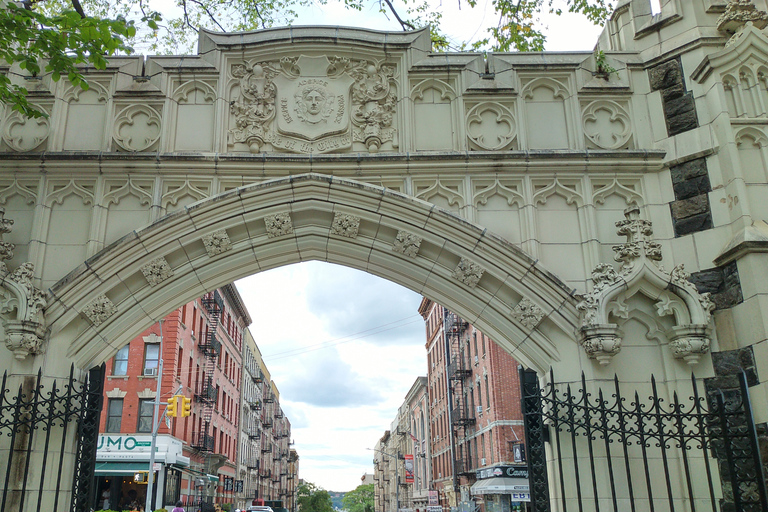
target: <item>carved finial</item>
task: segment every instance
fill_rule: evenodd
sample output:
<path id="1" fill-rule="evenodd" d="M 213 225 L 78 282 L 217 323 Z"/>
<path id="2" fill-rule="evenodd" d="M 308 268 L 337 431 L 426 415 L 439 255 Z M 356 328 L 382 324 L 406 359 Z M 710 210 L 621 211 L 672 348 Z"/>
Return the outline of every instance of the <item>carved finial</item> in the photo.
<path id="1" fill-rule="evenodd" d="M 660 244 L 652 240 L 653 230 L 651 221 L 639 218 L 640 210 L 637 205 L 632 205 L 624 211 L 625 220 L 616 222 L 617 234 L 627 237 L 626 243 L 612 247 L 616 254 L 614 259 L 623 263 L 622 270 L 625 274 L 631 269 L 636 259 L 644 257 L 654 261 L 661 261 L 662 257 Z"/>

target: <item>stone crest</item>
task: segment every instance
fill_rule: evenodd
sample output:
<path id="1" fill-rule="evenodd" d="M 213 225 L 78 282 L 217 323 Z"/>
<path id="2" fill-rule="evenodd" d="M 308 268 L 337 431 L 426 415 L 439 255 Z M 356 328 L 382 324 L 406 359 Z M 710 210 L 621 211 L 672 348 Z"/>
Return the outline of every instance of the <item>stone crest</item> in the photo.
<path id="1" fill-rule="evenodd" d="M 394 92 L 394 66 L 333 56 L 284 57 L 278 61 L 267 61 L 256 63 L 239 63 L 232 66 L 230 75 L 237 81 L 239 93 L 229 105 L 236 125 L 229 131 L 229 146 L 245 144 L 251 152 L 262 152 L 268 144 L 275 150 L 285 150 L 300 153 L 324 153 L 350 149 L 355 141 L 363 143 L 370 152 L 377 152 L 384 142 L 395 142 L 395 132 L 392 126 L 397 98 Z"/>

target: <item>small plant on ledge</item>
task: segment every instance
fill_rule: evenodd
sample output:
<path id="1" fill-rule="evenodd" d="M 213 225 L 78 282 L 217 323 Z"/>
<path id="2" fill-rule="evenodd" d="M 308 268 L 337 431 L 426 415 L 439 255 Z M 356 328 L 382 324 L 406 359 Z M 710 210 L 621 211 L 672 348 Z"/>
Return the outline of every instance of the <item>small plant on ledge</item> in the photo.
<path id="1" fill-rule="evenodd" d="M 607 63 L 605 54 L 603 50 L 595 49 L 594 53 L 594 57 L 596 65 L 596 71 L 592 73 L 594 77 L 595 76 L 603 79 L 607 81 L 610 79 L 610 75 L 615 73 L 618 79 L 618 70 L 613 67 Z"/>

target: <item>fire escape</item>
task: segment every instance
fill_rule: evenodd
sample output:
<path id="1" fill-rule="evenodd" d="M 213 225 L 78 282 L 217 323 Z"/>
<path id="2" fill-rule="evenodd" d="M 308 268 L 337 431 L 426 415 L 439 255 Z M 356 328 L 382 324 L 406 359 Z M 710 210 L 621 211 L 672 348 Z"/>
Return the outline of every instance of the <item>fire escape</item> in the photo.
<path id="1" fill-rule="evenodd" d="M 458 486 L 458 476 L 468 476 L 473 474 L 471 455 L 469 451 L 469 443 L 464 441 L 469 432 L 469 428 L 475 424 L 475 416 L 468 403 L 466 381 L 472 377 L 471 367 L 467 357 L 465 334 L 469 323 L 446 309 L 444 319 L 444 326 L 446 353 L 451 355 L 448 366 L 449 390 L 449 399 L 452 406 L 450 413 L 454 459 L 454 485 Z"/>
<path id="2" fill-rule="evenodd" d="M 198 347 L 205 359 L 202 382 L 198 383 L 198 387 L 195 396 L 196 401 L 202 405 L 200 426 L 198 431 L 193 433 L 191 447 L 201 452 L 212 452 L 214 448 L 214 438 L 210 434 L 213 409 L 217 399 L 217 391 L 214 385 L 213 376 L 217 358 L 221 349 L 221 342 L 216 338 L 216 334 L 219 322 L 223 309 L 223 300 L 217 289 L 214 293 L 207 293 L 202 299 L 202 304 L 208 315 L 209 325 L 206 335 L 201 332 Z"/>

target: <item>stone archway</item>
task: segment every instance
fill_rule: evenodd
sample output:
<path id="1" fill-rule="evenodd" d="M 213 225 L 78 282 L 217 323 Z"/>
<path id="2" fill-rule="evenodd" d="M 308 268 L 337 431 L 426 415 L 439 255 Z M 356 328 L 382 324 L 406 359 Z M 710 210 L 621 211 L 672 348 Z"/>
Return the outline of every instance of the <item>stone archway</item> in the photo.
<path id="1" fill-rule="evenodd" d="M 175 307 L 210 290 L 256 272 L 301 261 L 320 260 L 364 270 L 432 298 L 478 325 L 520 360 L 540 370 L 563 361 L 587 360 L 575 340 L 578 318 L 572 291 L 519 249 L 491 233 L 429 203 L 372 185 L 316 174 L 305 174 L 244 187 L 197 203 L 130 234 L 98 253 L 50 289 L 54 299 L 46 313 L 51 338 L 40 359 L 44 367 L 54 372 L 60 361 L 73 361 L 83 369 L 105 360 L 147 325 L 164 316 Z"/>

